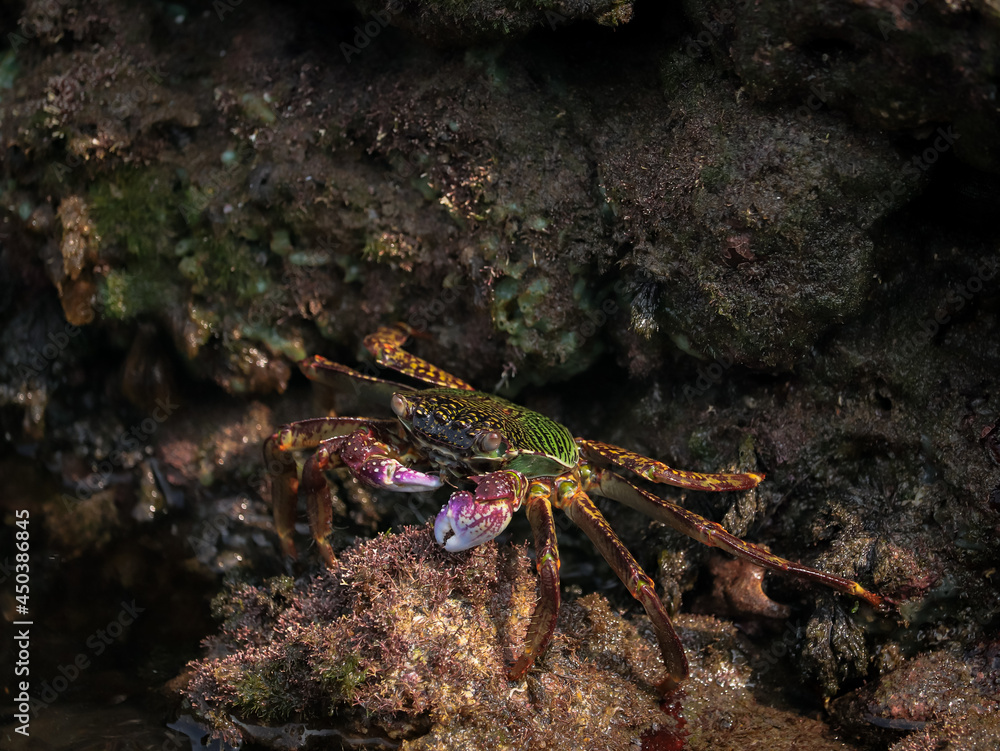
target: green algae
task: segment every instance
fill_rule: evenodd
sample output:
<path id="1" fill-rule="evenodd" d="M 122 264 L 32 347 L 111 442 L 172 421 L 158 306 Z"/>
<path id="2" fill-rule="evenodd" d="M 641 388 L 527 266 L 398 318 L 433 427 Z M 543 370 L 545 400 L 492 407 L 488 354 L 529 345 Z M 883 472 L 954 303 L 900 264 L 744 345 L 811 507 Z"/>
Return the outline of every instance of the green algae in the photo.
<path id="1" fill-rule="evenodd" d="M 241 665 L 229 663 L 219 666 L 216 670 L 217 680 L 226 684 L 232 692 L 232 707 L 245 715 L 259 718 L 267 722 L 276 723 L 289 719 L 300 706 L 299 698 L 289 689 L 288 672 L 292 665 L 260 659 Z"/>
<path id="2" fill-rule="evenodd" d="M 19 67 L 17 63 L 15 50 L 11 49 L 0 55 L 0 92 L 4 91 L 12 89 L 18 73 Z M 0 93 L 0 101 L 3 101 L 3 94 Z"/>
<path id="3" fill-rule="evenodd" d="M 94 184 L 89 192 L 90 212 L 103 246 L 119 246 L 132 256 L 146 261 L 173 248 L 173 240 L 183 230 L 183 222 L 177 210 L 179 195 L 175 188 L 179 180 L 169 170 L 158 168 L 123 168 L 108 178 Z"/>
<path id="4" fill-rule="evenodd" d="M 272 124 L 276 121 L 276 116 L 271 106 L 272 100 L 268 94 L 259 95 L 254 93 L 246 93 L 241 97 L 240 101 L 245 113 L 250 119 L 258 121 L 265 124 Z"/>
<path id="5" fill-rule="evenodd" d="M 127 319 L 156 308 L 165 300 L 188 298 L 191 293 L 205 300 L 229 299 L 242 305 L 268 290 L 272 283 L 271 274 L 258 258 L 261 249 L 252 242 L 244 240 L 243 235 L 255 236 L 247 227 L 235 232 L 213 232 L 186 213 L 190 197 L 181 187 L 180 179 L 167 169 L 150 168 L 123 168 L 93 186 L 89 192 L 90 210 L 105 257 L 121 256 L 122 270 L 114 280 L 109 274 L 106 292 L 112 315 Z"/>
<path id="6" fill-rule="evenodd" d="M 507 333 L 509 343 L 526 355 L 556 363 L 555 370 L 562 379 L 583 371 L 603 350 L 603 339 L 595 334 L 620 310 L 614 298 L 613 285 L 603 284 L 597 292 L 592 291 L 589 279 L 581 276 L 564 280 L 555 280 L 532 269 L 524 262 L 506 266 L 511 275 L 502 277 L 495 285 L 490 308 L 494 327 Z M 573 301 L 567 305 L 567 296 Z M 570 290 L 564 289 L 571 282 Z"/>
<path id="7" fill-rule="evenodd" d="M 364 667 L 360 656 L 356 654 L 345 655 L 335 650 L 333 650 L 316 661 L 314 672 L 319 681 L 332 696 L 347 702 L 352 702 L 356 699 L 359 689 L 372 676 L 370 671 Z M 331 714 L 335 712 L 336 703 L 331 701 Z"/>

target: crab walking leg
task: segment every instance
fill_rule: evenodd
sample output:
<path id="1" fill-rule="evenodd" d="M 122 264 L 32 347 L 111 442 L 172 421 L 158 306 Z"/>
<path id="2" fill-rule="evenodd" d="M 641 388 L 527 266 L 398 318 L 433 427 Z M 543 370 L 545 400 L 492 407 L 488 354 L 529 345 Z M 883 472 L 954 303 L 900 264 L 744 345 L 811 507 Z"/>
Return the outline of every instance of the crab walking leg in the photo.
<path id="1" fill-rule="evenodd" d="M 585 457 L 591 459 L 602 459 L 630 470 L 650 481 L 667 484 L 689 489 L 705 491 L 723 491 L 746 490 L 754 487 L 764 479 L 765 475 L 758 473 L 698 473 L 674 469 L 663 463 L 610 444 L 578 438 L 576 442 Z"/>
<path id="2" fill-rule="evenodd" d="M 357 393 L 363 392 L 387 405 L 394 393 L 412 391 L 411 387 L 359 372 L 348 367 L 331 361 L 321 356 L 316 355 L 299 361 L 298 365 L 300 370 L 308 379 L 338 391 L 345 391 L 350 388 Z"/>
<path id="3" fill-rule="evenodd" d="M 538 657 L 546 648 L 554 632 L 561 600 L 559 580 L 560 565 L 554 516 L 550 499 L 552 488 L 550 483 L 534 481 L 529 488 L 526 511 L 533 532 L 536 555 L 536 566 L 539 577 L 539 597 L 526 634 L 524 652 L 510 669 L 509 676 L 511 680 L 520 680 Z"/>
<path id="4" fill-rule="evenodd" d="M 330 448 L 329 442 L 322 442 L 314 454 L 307 459 L 302 470 L 301 488 L 306 498 L 310 529 L 321 556 L 328 567 L 333 568 L 336 563 L 336 557 L 328 539 L 332 531 L 332 511 L 333 507 L 330 484 L 327 480 L 324 471 L 344 464 Z"/>
<path id="5" fill-rule="evenodd" d="M 442 369 L 403 350 L 403 346 L 415 330 L 405 324 L 398 323 L 392 326 L 384 326 L 364 339 L 364 345 L 375 358 L 377 363 L 417 379 L 436 386 L 473 391 L 473 387 L 464 381 L 448 373 Z"/>
<path id="6" fill-rule="evenodd" d="M 688 665 L 682 645 L 657 594 L 652 580 L 642 569 L 586 493 L 573 483 L 566 483 L 567 497 L 560 488 L 560 504 L 573 522 L 582 529 L 622 581 L 634 598 L 642 604 L 652 624 L 661 652 L 667 675 L 658 687 L 665 694 L 677 688 L 688 675 Z"/>
<path id="7" fill-rule="evenodd" d="M 877 609 L 884 611 L 889 609 L 889 602 L 884 598 L 867 590 L 854 581 L 776 556 L 760 547 L 744 541 L 727 532 L 721 525 L 705 519 L 682 507 L 664 500 L 633 485 L 620 476 L 608 470 L 600 469 L 589 472 L 589 480 L 584 487 L 588 490 L 615 500 L 656 520 L 710 547 L 716 547 L 770 570 L 785 572 L 810 581 L 822 584 L 837 591 L 863 599 Z"/>
<path id="8" fill-rule="evenodd" d="M 383 423 L 388 427 L 395 426 L 395 421 L 373 421 L 362 418 L 332 417 L 310 419 L 286 425 L 265 441 L 263 451 L 267 475 L 270 481 L 271 499 L 276 531 L 285 554 L 293 559 L 297 557 L 294 541 L 294 529 L 299 483 L 296 464 L 291 455 L 291 451 L 314 448 L 326 440 L 353 432 L 361 426 L 376 423 Z"/>

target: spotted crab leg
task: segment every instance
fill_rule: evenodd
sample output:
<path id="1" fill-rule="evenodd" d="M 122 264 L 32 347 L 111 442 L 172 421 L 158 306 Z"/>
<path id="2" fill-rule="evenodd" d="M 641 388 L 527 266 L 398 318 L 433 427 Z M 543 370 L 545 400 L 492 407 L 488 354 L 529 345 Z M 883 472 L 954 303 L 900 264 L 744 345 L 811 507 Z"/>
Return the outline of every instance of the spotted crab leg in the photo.
<path id="1" fill-rule="evenodd" d="M 399 492 L 413 492 L 435 489 L 441 485 L 440 478 L 411 469 L 402 462 L 402 454 L 392 446 L 390 437 L 400 428 L 394 420 L 375 420 L 368 418 L 330 417 L 302 421 L 284 426 L 265 442 L 264 453 L 270 479 L 276 531 L 286 556 L 296 557 L 293 535 L 299 486 L 295 462 L 289 461 L 290 451 L 318 448 L 304 465 L 301 485 L 306 492 L 312 532 L 325 562 L 332 564 L 335 558 L 326 538 L 331 530 L 332 499 L 323 472 L 342 463 L 359 479 L 369 485 Z"/>
<path id="2" fill-rule="evenodd" d="M 437 541 L 453 552 L 469 549 L 495 538 L 508 524 L 514 512 L 525 504 L 535 541 L 536 565 L 539 576 L 539 597 L 526 634 L 524 651 L 512 667 L 509 674 L 511 680 L 520 680 L 548 644 L 554 632 L 560 603 L 559 572 L 560 566 L 552 502 L 555 491 L 551 479 L 528 480 L 521 473 L 510 470 L 501 470 L 471 478 L 476 484 L 475 492 L 456 491 L 438 515 L 435 524 L 435 534 Z"/>
<path id="3" fill-rule="evenodd" d="M 584 439 L 577 438 L 576 443 L 585 457 L 594 460 L 603 460 L 616 464 L 634 472 L 648 480 L 694 490 L 707 491 L 725 491 L 746 490 L 754 487 L 764 479 L 765 475 L 760 473 L 698 473 L 674 469 L 663 463 L 613 445 Z"/>
<path id="4" fill-rule="evenodd" d="M 316 451 L 308 457 L 303 467 L 300 487 L 306 498 L 310 531 L 322 558 L 328 567 L 335 567 L 336 557 L 328 538 L 333 530 L 333 500 L 330 484 L 325 475 L 326 471 L 343 464 L 337 455 L 331 449 L 330 442 L 343 439 L 335 438 L 320 444 Z"/>
<path id="5" fill-rule="evenodd" d="M 771 570 L 784 572 L 806 580 L 822 584 L 835 590 L 864 600 L 880 611 L 890 609 L 890 601 L 867 590 L 856 582 L 798 563 L 774 555 L 760 547 L 744 541 L 726 531 L 721 525 L 705 519 L 682 507 L 669 502 L 633 485 L 611 470 L 597 469 L 584 465 L 580 472 L 586 479 L 584 486 L 587 491 L 608 497 L 663 523 L 709 547 L 717 547 L 745 560 Z"/>
<path id="6" fill-rule="evenodd" d="M 399 372 L 430 384 L 438 386 L 473 391 L 473 387 L 464 381 L 402 349 L 409 338 L 417 332 L 411 327 L 401 322 L 391 326 L 384 326 L 365 338 L 364 345 L 380 365 L 391 368 Z"/>
<path id="7" fill-rule="evenodd" d="M 340 395 L 353 393 L 354 398 L 366 413 L 375 411 L 375 417 L 390 416 L 386 411 L 393 394 L 412 391 L 412 387 L 359 372 L 348 367 L 319 356 L 313 356 L 298 362 L 300 370 L 306 377 L 331 389 L 334 394 Z"/>
<path id="8" fill-rule="evenodd" d="M 533 532 L 536 555 L 536 566 L 539 577 L 539 597 L 526 634 L 524 651 L 511 668 L 509 674 L 510 680 L 520 680 L 549 643 L 554 632 L 561 600 L 559 575 L 560 565 L 554 517 L 550 498 L 553 491 L 551 484 L 541 481 L 533 481 L 528 492 L 526 511 Z"/>
<path id="9" fill-rule="evenodd" d="M 658 687 L 664 694 L 676 689 L 688 674 L 688 665 L 682 645 L 656 592 L 654 582 L 642 569 L 629 551 L 618 537 L 584 490 L 574 482 L 561 482 L 559 504 L 575 524 L 582 529 L 628 589 L 631 595 L 642 604 L 650 620 L 660 648 L 662 658 L 667 674 Z"/>
<path id="10" fill-rule="evenodd" d="M 270 485 L 275 526 L 284 554 L 292 558 L 297 557 L 294 539 L 294 530 L 299 484 L 296 465 L 291 456 L 291 451 L 315 448 L 328 439 L 351 433 L 359 427 L 374 422 L 361 418 L 333 417 L 310 419 L 285 425 L 265 441 L 263 452 Z M 385 420 L 387 426 L 395 425 L 394 421 Z"/>
<path id="11" fill-rule="evenodd" d="M 353 475 L 369 486 L 400 492 L 416 492 L 435 489 L 441 486 L 440 478 L 411 469 L 402 462 L 402 455 L 390 445 L 386 431 L 373 426 L 370 420 L 364 422 L 349 434 L 335 437 L 323 441 L 305 463 L 302 474 L 301 487 L 306 496 L 312 534 L 323 559 L 331 567 L 335 566 L 336 558 L 327 538 L 332 531 L 332 502 L 329 483 L 325 477 L 326 470 L 345 464 Z"/>
<path id="12" fill-rule="evenodd" d="M 342 385 L 344 376 L 354 381 L 361 381 L 372 385 L 365 388 L 384 386 L 389 396 L 398 391 L 409 391 L 414 389 L 408 386 L 359 372 L 351 368 L 318 355 L 315 355 L 302 360 L 298 364 L 301 372 L 309 379 L 337 389 Z"/>

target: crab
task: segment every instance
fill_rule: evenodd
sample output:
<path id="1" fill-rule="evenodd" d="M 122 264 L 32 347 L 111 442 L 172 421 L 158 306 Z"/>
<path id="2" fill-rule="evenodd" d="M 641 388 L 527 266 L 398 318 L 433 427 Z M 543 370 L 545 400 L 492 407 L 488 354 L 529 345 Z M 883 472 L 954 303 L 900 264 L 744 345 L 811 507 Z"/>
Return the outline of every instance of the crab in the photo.
<path id="1" fill-rule="evenodd" d="M 767 569 L 784 572 L 863 600 L 879 610 L 886 610 L 888 601 L 851 580 L 775 556 L 763 548 L 741 540 L 717 524 L 628 481 L 611 467 L 620 467 L 648 481 L 701 491 L 743 491 L 754 487 L 764 479 L 763 473 L 702 473 L 678 470 L 618 446 L 576 437 L 562 424 L 500 397 L 475 390 L 471 385 L 402 349 L 409 338 L 419 332 L 404 324 L 382 327 L 363 342 L 378 364 L 429 385 L 420 390 L 359 372 L 316 355 L 299 363 L 306 377 L 337 388 L 347 378 L 366 383 L 390 406 L 394 418 L 328 417 L 309 419 L 283 426 L 265 442 L 264 453 L 271 471 L 271 493 L 276 530 L 285 554 L 295 558 L 294 527 L 299 490 L 306 496 L 311 534 L 326 565 L 334 567 L 337 560 L 328 538 L 332 530 L 332 500 L 325 472 L 343 466 L 364 485 L 397 492 L 428 492 L 447 484 L 455 488 L 434 522 L 434 537 L 450 552 L 464 551 L 497 538 L 520 508 L 525 507 L 535 542 L 539 598 L 528 627 L 522 654 L 509 669 L 510 680 L 521 680 L 552 638 L 560 605 L 559 558 L 553 509 L 561 509 L 590 539 L 650 618 L 666 671 L 658 687 L 665 693 L 675 690 L 688 675 L 688 663 L 680 641 L 648 575 L 611 528 L 591 498 L 593 494 L 615 500 L 706 544 Z M 299 475 L 288 454 L 301 450 L 312 450 Z"/>

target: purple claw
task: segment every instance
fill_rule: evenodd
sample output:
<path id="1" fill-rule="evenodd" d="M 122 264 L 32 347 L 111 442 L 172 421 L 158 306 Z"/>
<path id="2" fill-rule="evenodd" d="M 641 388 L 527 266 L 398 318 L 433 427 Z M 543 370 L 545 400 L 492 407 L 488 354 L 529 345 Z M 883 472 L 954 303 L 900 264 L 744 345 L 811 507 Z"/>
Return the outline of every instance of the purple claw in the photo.
<path id="1" fill-rule="evenodd" d="M 510 470 L 503 470 L 470 478 L 476 483 L 475 494 L 461 490 L 452 494 L 447 505 L 439 513 L 435 522 L 435 535 L 438 542 L 451 552 L 466 550 L 493 539 L 507 527 L 514 513 L 520 508 L 528 489 L 529 483 L 521 473 Z"/>
<path id="2" fill-rule="evenodd" d="M 437 489 L 443 485 L 440 477 L 413 470 L 396 460 L 385 456 L 373 455 L 366 460 L 357 470 L 358 477 L 370 485 L 397 492 L 418 492 Z"/>
<path id="3" fill-rule="evenodd" d="M 330 443 L 329 450 L 339 454 L 340 458 L 360 480 L 374 487 L 400 492 L 416 492 L 438 489 L 442 483 L 439 476 L 431 475 L 411 469 L 397 459 L 389 455 L 393 451 L 386 442 L 380 440 L 371 427 L 363 427 L 350 434 L 336 439 Z"/>
<path id="4" fill-rule="evenodd" d="M 437 515 L 435 523 L 435 538 L 450 552 L 464 551 L 493 539 L 503 531 L 509 523 L 513 515 L 511 505 L 503 499 L 478 502 L 471 492 L 458 491 L 452 494 L 447 504 Z M 450 531 L 451 536 L 445 539 Z"/>

